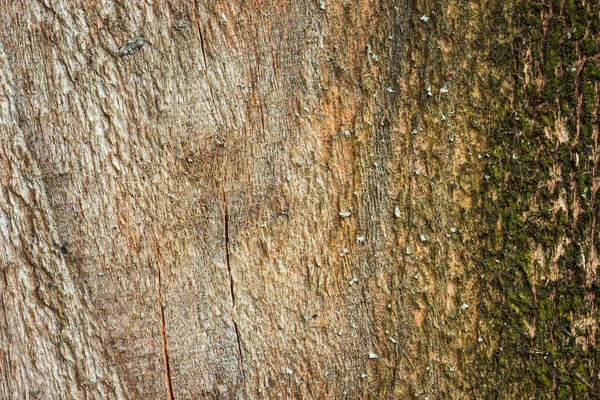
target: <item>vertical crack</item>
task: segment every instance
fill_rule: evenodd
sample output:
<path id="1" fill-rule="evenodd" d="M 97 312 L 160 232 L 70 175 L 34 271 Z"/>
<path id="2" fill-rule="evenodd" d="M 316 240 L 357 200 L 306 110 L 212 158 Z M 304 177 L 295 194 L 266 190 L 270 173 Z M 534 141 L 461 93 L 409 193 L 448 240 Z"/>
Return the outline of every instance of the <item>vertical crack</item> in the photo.
<path id="1" fill-rule="evenodd" d="M 201 43 L 201 47 L 204 63 L 205 68 L 205 72 L 206 74 L 207 67 L 207 63 L 205 49 L 203 37 L 200 25 L 199 15 L 198 14 L 199 8 L 198 1 L 194 0 L 194 12 L 196 21 L 197 29 Z"/>
<path id="2" fill-rule="evenodd" d="M 164 361 L 165 367 L 165 376 L 167 388 L 168 396 L 168 400 L 174 400 L 171 376 L 169 359 L 167 343 L 166 330 L 165 317 L 162 303 L 161 286 L 161 272 L 160 268 L 157 263 L 158 279 L 157 284 L 158 300 L 158 304 L 160 312 L 161 322 L 161 334 L 163 350 Z"/>
<path id="3" fill-rule="evenodd" d="M 235 312 L 236 300 L 234 286 L 234 281 L 231 268 L 229 246 L 229 219 L 227 199 L 224 184 L 222 187 L 222 201 L 224 213 L 224 242 L 225 258 L 229 276 L 230 290 L 232 305 L 231 316 L 235 331 L 238 350 L 240 363 L 240 369 L 242 373 L 242 377 L 245 378 L 244 363 L 240 335 L 237 323 L 235 319 L 234 310 Z"/>

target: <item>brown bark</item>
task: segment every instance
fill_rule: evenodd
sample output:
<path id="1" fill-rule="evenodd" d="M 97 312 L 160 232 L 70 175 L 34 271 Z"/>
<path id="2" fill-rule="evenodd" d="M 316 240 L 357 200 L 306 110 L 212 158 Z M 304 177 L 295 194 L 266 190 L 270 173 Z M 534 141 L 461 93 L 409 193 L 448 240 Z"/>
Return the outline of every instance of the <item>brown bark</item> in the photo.
<path id="1" fill-rule="evenodd" d="M 509 105 L 514 82 L 506 67 L 490 57 L 496 46 L 510 46 L 515 34 L 510 28 L 515 6 L 499 0 L 472 2 L 319 1 L 261 2 L 76 2 L 40 0 L 33 2 L 0 1 L 0 210 L 1 321 L 0 326 L 0 398 L 168 398 L 456 398 L 492 396 L 473 376 L 493 363 L 498 339 L 493 322 L 483 323 L 478 257 L 486 228 L 477 216 L 485 169 L 486 134 L 501 118 L 495 112 Z"/>

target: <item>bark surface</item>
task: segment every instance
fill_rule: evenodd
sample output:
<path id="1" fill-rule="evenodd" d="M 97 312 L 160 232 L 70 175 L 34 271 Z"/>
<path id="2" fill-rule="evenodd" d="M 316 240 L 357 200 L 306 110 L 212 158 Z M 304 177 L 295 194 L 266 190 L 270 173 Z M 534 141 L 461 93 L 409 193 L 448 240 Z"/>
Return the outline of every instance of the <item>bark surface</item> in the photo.
<path id="1" fill-rule="evenodd" d="M 598 336 L 599 271 L 598 136 L 600 6 L 589 0 L 516 1 L 492 0 L 380 1 L 134 1 L 0 0 L 0 306 L 0 399 L 377 398 L 592 398 L 600 395 Z"/>

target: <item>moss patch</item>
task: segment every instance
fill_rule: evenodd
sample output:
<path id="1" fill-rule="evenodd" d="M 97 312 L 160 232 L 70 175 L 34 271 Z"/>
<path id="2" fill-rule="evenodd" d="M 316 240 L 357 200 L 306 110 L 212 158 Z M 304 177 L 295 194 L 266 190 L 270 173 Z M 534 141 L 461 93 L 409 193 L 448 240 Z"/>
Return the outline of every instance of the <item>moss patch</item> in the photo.
<path id="1" fill-rule="evenodd" d="M 486 245 L 480 254 L 482 311 L 479 329 L 494 338 L 492 348 L 478 350 L 478 361 L 481 371 L 473 382 L 474 391 L 483 398 L 600 398 L 600 383 L 596 374 L 600 351 L 590 343 L 600 343 L 600 337 L 591 337 L 593 331 L 584 321 L 597 323 L 600 294 L 597 283 L 586 285 L 585 268 L 590 268 L 590 250 L 600 242 L 596 234 L 600 208 L 592 188 L 596 148 L 595 127 L 598 123 L 599 70 L 597 62 L 600 6 L 595 2 L 553 0 L 548 2 L 521 1 L 505 22 L 514 39 L 509 49 L 499 48 L 490 54 L 493 63 L 506 66 L 505 74 L 513 89 L 493 112 L 501 115 L 500 122 L 488 132 L 487 177 L 477 200 L 480 204 L 479 217 L 487 228 L 479 240 Z M 565 196 L 566 210 L 561 209 L 560 195 Z"/>

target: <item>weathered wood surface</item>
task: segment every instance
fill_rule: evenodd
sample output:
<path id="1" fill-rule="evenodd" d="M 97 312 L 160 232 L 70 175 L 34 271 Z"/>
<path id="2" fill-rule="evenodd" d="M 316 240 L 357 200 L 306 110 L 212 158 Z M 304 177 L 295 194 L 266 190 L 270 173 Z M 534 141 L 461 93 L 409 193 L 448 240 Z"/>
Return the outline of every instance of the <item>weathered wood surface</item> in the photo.
<path id="1" fill-rule="evenodd" d="M 523 238 L 535 251 L 514 254 L 508 209 L 525 222 L 537 208 L 540 187 L 526 187 L 519 210 L 497 200 L 521 163 L 505 161 L 528 156 L 517 141 L 530 128 L 518 126 L 502 130 L 506 115 L 538 124 L 540 116 L 524 112 L 518 89 L 531 80 L 542 90 L 546 82 L 540 65 L 549 55 L 544 39 L 556 5 L 532 9 L 500 0 L 465 2 L 454 0 L 422 1 L 146 2 L 40 0 L 31 2 L 0 1 L 0 263 L 0 399 L 159 398 L 525 398 L 530 395 L 557 397 L 597 393 L 596 209 L 597 171 L 597 125 L 583 167 L 593 179 L 587 194 L 594 217 L 577 240 L 568 232 L 554 242 L 579 243 L 588 280 L 574 285 L 585 290 L 585 310 L 577 309 L 568 327 L 557 317 L 546 322 L 559 330 L 551 337 L 535 335 L 541 302 L 535 295 L 562 252 L 531 235 Z M 568 349 L 589 351 L 586 355 L 551 354 L 563 365 L 585 365 L 572 374 L 542 360 L 568 336 L 574 337 Z M 540 18 L 541 43 L 521 38 L 523 18 Z M 599 38 L 592 26 L 598 7 L 582 2 L 583 21 L 591 21 L 580 41 Z M 576 196 L 564 206 L 575 233 L 580 205 Z M 526 311 L 507 317 L 515 307 L 512 289 L 517 299 L 534 295 Z M 578 119 L 583 124 L 597 118 L 597 102 Z M 525 345 L 505 332 L 523 332 L 523 323 L 530 327 Z M 512 279 L 532 282 L 526 293 L 514 288 Z M 576 147 L 579 135 L 567 132 L 566 146 Z M 575 23 L 562 19 L 562 41 Z M 551 275 L 556 288 L 569 273 Z M 548 141 L 564 142 L 549 126 Z M 561 300 L 551 295 L 550 306 L 559 309 Z M 530 110 L 540 108 L 527 91 Z M 576 332 L 578 316 L 589 325 Z M 562 174 L 577 173 L 568 161 Z M 488 175 L 497 164 L 510 169 Z M 557 114 L 560 107 L 549 100 L 545 104 Z M 599 58 L 595 52 L 576 62 Z M 597 80 L 591 80 L 592 94 L 597 94 Z"/>

